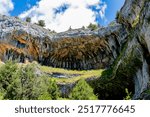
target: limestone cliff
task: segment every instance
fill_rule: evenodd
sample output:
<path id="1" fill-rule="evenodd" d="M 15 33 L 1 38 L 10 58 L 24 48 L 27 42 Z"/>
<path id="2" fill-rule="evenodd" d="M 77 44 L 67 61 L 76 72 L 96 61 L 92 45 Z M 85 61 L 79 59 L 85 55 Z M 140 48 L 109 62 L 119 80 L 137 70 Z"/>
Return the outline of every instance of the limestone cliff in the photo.
<path id="1" fill-rule="evenodd" d="M 120 12 L 118 12 L 117 17 L 117 19 L 118 23 L 122 24 L 126 30 L 128 35 L 126 38 L 126 42 L 123 46 L 123 47 L 114 63 L 113 67 L 107 72 L 111 72 L 108 74 L 104 74 L 102 78 L 103 79 L 99 79 L 99 83 L 96 89 L 96 92 L 100 92 L 99 93 L 100 98 L 105 99 L 112 99 L 111 97 L 113 97 L 113 99 L 121 99 L 120 97 L 125 97 L 125 90 L 123 89 L 128 88 L 133 94 L 133 99 L 149 99 L 150 78 L 149 73 L 150 73 L 149 69 L 150 61 L 150 53 L 149 49 L 150 43 L 149 44 L 150 34 L 150 0 L 126 0 L 126 1 Z"/>
<path id="2" fill-rule="evenodd" d="M 150 70 L 149 72 L 150 58 L 150 47 L 149 49 L 150 43 L 149 44 L 150 34 L 150 0 L 127 0 L 125 4 L 121 10 L 121 14 L 120 12 L 121 18 L 120 23 L 122 23 L 127 27 L 128 25 L 128 29 L 129 35 L 126 50 L 123 54 L 125 54 L 120 58 L 120 62 L 118 62 L 117 67 L 118 65 L 118 70 L 120 70 L 119 67 L 121 64 L 123 65 L 131 62 L 133 64 L 129 64 L 128 70 L 131 74 L 132 69 L 133 71 L 133 72 L 130 78 L 133 79 L 134 85 L 135 85 L 134 89 L 135 89 L 133 98 L 135 99 L 139 98 L 141 93 L 149 88 L 149 84 L 150 76 L 149 77 Z M 124 62 L 125 58 L 128 58 L 129 59 L 128 62 Z M 125 76 L 128 77 L 128 75 Z M 130 58 L 127 57 L 132 57 Z"/>
<path id="3" fill-rule="evenodd" d="M 34 24 L 27 23 L 15 18 L 0 15 L 0 60 L 5 61 L 11 59 L 15 60 L 16 58 L 19 62 L 23 62 L 26 60 L 33 61 L 35 60 L 42 64 L 49 66 L 64 68 L 69 69 L 92 69 L 103 68 L 108 69 L 100 79 L 96 83 L 95 93 L 98 93 L 99 99 L 122 99 L 125 95 L 125 88 L 128 88 L 134 94 L 132 99 L 147 99 L 149 96 L 148 91 L 149 93 L 150 85 L 149 67 L 150 63 L 150 0 L 126 0 L 125 4 L 117 15 L 117 23 L 113 26 L 109 26 L 104 28 L 100 28 L 93 31 L 89 29 L 82 29 L 70 30 L 65 32 L 59 33 L 53 33 Z"/>
<path id="4" fill-rule="evenodd" d="M 24 62 L 27 58 L 30 61 L 36 60 L 42 64 L 51 66 L 56 67 L 71 69 L 88 69 L 105 68 L 109 66 L 117 56 L 124 41 L 127 35 L 126 31 L 122 25 L 118 24 L 114 26 L 105 28 L 101 28 L 92 32 L 90 29 L 80 29 L 72 30 L 60 33 L 52 33 L 36 25 L 27 23 L 15 18 L 11 17 L 4 16 L 0 16 L 0 58 L 3 62 L 9 59 L 16 59 L 20 62 Z"/>

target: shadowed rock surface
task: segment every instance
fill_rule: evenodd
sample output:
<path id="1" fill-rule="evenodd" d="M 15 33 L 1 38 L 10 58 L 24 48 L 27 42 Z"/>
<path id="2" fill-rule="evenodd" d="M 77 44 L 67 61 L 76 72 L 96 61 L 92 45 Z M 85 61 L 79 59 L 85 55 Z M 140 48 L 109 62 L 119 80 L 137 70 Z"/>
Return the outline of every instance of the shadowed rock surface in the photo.
<path id="1" fill-rule="evenodd" d="M 116 59 L 109 75 L 105 74 L 100 80 L 99 78 L 99 84 L 97 85 L 96 92 L 100 92 L 99 98 L 104 99 L 113 99 L 123 99 L 119 97 L 124 97 L 126 96 L 125 89 L 126 88 L 130 89 L 128 90 L 133 93 L 133 99 L 148 99 L 148 98 L 150 94 L 149 92 L 150 88 L 150 78 L 149 73 L 150 73 L 149 69 L 150 65 L 150 48 L 149 50 L 150 44 L 150 0 L 126 0 L 126 1 L 120 12 L 118 12 L 117 17 L 117 22 L 123 25 L 126 30 L 128 35 L 123 42 L 125 42 L 125 44 L 121 46 L 123 47 L 120 52 Z"/>

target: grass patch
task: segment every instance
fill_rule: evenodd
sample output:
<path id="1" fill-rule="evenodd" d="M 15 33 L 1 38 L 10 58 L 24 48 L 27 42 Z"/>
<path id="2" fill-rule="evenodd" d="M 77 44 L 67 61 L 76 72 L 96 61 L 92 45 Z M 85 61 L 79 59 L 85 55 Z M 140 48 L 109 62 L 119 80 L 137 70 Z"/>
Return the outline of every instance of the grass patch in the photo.
<path id="1" fill-rule="evenodd" d="M 95 79 L 100 77 L 102 73 L 104 70 L 100 69 L 96 70 L 80 70 L 82 71 L 74 70 L 69 70 L 60 68 L 56 68 L 45 66 L 40 66 L 41 71 L 47 73 L 56 73 L 54 72 L 65 74 L 70 74 L 68 75 L 75 74 L 80 74 L 80 76 L 76 76 L 71 78 L 62 78 L 50 77 L 48 78 L 55 79 L 57 83 L 73 83 L 81 79 L 84 79 L 95 78 Z"/>

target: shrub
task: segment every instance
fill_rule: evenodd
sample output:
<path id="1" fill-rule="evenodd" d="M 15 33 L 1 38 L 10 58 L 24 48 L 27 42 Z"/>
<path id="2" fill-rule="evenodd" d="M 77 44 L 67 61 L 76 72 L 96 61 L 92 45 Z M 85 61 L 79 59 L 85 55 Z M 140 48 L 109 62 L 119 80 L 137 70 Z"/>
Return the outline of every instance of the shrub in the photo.
<path id="1" fill-rule="evenodd" d="M 98 29 L 98 26 L 95 24 L 90 23 L 88 27 L 86 27 L 92 30 L 92 31 Z"/>
<path id="2" fill-rule="evenodd" d="M 38 100 L 51 100 L 53 98 L 51 98 L 49 93 L 48 92 L 44 92 L 43 94 L 38 97 Z"/>
<path id="3" fill-rule="evenodd" d="M 31 22 L 31 18 L 29 17 L 28 17 L 25 19 L 27 20 L 25 21 L 30 23 Z"/>
<path id="4" fill-rule="evenodd" d="M 57 33 L 54 29 L 52 32 L 53 33 Z"/>
<path id="5" fill-rule="evenodd" d="M 43 20 L 39 20 L 38 23 L 39 26 L 44 27 L 45 27 L 45 21 Z"/>
<path id="6" fill-rule="evenodd" d="M 83 27 L 80 29 L 85 30 L 85 26 L 81 26 Z"/>
<path id="7" fill-rule="evenodd" d="M 72 29 L 71 25 L 68 30 L 69 31 L 73 30 Z"/>
<path id="8" fill-rule="evenodd" d="M 89 86 L 85 80 L 81 79 L 82 80 L 79 80 L 75 87 L 73 89 L 69 97 L 71 98 L 69 99 L 76 100 L 95 100 L 98 98 L 94 95 L 93 90 L 90 86 Z"/>

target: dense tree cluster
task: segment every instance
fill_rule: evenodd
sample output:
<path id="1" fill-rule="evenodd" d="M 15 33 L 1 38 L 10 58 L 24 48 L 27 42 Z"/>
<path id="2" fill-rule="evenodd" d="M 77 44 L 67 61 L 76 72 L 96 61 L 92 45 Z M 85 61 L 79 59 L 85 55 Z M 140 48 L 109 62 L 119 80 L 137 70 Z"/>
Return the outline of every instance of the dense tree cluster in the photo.
<path id="1" fill-rule="evenodd" d="M 56 100 L 57 97 L 58 99 L 58 93 L 56 97 L 55 94 L 56 96 L 55 92 L 54 94 L 52 93 L 58 90 L 58 88 L 55 81 L 49 81 L 47 77 L 43 76 L 39 77 L 33 73 L 35 73 L 35 65 L 33 64 L 29 65 L 17 66 L 17 64 L 13 62 L 9 61 L 6 64 L 1 67 L 0 68 L 0 99 L 20 100 L 27 100 L 46 99 L 54 99 L 53 97 L 51 98 L 51 96 L 54 96 Z"/>
<path id="2" fill-rule="evenodd" d="M 36 66 L 37 68 L 36 64 L 32 63 L 33 64 L 27 64 L 19 65 L 14 62 L 10 61 L 7 62 L 7 63 L 1 66 L 0 67 L 0 100 L 4 99 L 5 100 L 49 100 L 53 100 L 62 99 L 60 94 L 61 94 L 58 86 L 55 80 L 51 80 L 49 77 L 42 75 L 39 76 L 35 74 Z M 86 82 L 85 80 L 80 80 L 73 89 L 68 99 L 81 100 L 86 100 L 96 99 L 98 98 L 94 95 L 93 90 Z"/>

